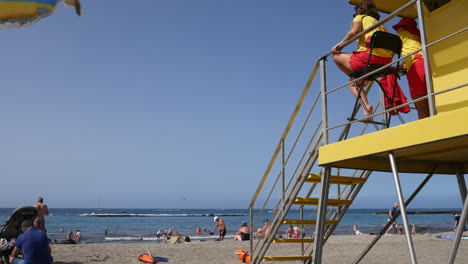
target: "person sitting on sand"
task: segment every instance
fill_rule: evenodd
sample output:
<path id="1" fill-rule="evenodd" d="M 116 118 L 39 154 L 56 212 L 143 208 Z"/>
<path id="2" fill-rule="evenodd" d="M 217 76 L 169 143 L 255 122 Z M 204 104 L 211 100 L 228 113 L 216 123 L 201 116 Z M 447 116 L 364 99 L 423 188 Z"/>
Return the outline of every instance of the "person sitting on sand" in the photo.
<path id="1" fill-rule="evenodd" d="M 171 244 L 176 244 L 181 242 L 182 241 L 182 237 L 180 233 L 178 231 L 174 230 L 171 235 L 167 242 Z"/>
<path id="2" fill-rule="evenodd" d="M 243 222 L 241 226 L 236 233 L 234 239 L 235 240 L 243 241 L 250 240 L 250 228 L 248 227 L 246 222 Z"/>
<path id="3" fill-rule="evenodd" d="M 21 228 L 23 232 L 21 235 L 19 235 L 15 242 L 15 246 L 13 250 L 9 259 L 9 263 L 15 264 L 28 263 L 46 264 L 50 264 L 54 261 L 50 253 L 52 252 L 48 238 L 46 233 L 33 227 L 33 221 L 27 220 L 22 223 Z M 21 251 L 23 252 L 25 258 L 19 258 L 18 256 Z"/>
<path id="4" fill-rule="evenodd" d="M 373 233 L 364 233 L 360 232 L 357 225 L 353 225 L 353 226 L 352 230 L 354 235 L 370 235 Z"/>
<path id="5" fill-rule="evenodd" d="M 256 235 L 258 237 L 264 238 L 268 236 L 269 232 L 270 232 L 271 226 L 269 219 L 265 219 L 263 223 L 264 223 L 264 226 L 258 229 Z"/>

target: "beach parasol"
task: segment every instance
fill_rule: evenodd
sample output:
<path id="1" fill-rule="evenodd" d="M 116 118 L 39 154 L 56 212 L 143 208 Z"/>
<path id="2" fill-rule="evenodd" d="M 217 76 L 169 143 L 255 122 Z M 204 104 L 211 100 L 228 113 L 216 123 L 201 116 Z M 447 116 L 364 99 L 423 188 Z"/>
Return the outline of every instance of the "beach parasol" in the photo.
<path id="1" fill-rule="evenodd" d="M 81 5 L 79 0 L 0 0 L 0 29 L 25 27 L 31 25 L 43 18 L 52 15 L 58 4 L 63 1 L 67 5 L 75 6 L 76 15 L 81 15 Z"/>

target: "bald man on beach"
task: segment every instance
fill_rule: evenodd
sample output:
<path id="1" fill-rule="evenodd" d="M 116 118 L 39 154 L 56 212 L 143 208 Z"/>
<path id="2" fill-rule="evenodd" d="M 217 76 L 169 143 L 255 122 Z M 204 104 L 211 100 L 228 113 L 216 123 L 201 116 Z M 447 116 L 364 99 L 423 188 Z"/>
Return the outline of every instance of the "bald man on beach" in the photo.
<path id="1" fill-rule="evenodd" d="M 47 205 L 43 203 L 43 199 L 42 197 L 38 197 L 37 202 L 34 206 L 37 210 L 37 216 L 34 221 L 34 228 L 38 230 L 40 230 L 44 232 L 47 232 L 45 226 L 45 215 L 49 215 L 49 211 Z"/>

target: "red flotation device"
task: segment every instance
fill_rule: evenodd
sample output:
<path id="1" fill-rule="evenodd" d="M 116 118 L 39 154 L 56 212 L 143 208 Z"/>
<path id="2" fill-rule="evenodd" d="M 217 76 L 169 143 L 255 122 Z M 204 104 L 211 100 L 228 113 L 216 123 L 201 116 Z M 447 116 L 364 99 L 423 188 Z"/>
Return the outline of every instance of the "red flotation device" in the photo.
<path id="1" fill-rule="evenodd" d="M 145 253 L 140 255 L 139 254 L 138 259 L 141 261 L 145 263 L 158 263 L 159 261 L 159 260 L 153 257 L 150 254 L 146 253 Z"/>
<path id="2" fill-rule="evenodd" d="M 240 261 L 241 260 L 244 263 L 250 264 L 250 260 L 251 261 L 250 255 L 247 250 L 243 249 L 239 249 L 235 251 L 235 253 L 238 257 Z"/>

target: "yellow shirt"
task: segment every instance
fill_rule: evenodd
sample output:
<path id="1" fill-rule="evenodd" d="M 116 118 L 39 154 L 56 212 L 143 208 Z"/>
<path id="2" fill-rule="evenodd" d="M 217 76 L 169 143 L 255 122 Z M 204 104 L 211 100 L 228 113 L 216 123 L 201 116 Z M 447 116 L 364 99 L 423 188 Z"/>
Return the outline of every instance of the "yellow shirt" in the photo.
<path id="1" fill-rule="evenodd" d="M 358 51 L 370 52 L 370 39 L 374 32 L 378 31 L 382 31 L 387 32 L 386 28 L 384 25 L 380 25 L 380 26 L 373 30 L 362 36 L 358 39 Z M 357 22 L 361 22 L 362 24 L 363 30 L 365 30 L 378 22 L 379 21 L 370 16 L 366 15 L 358 15 L 354 18 L 353 23 Z M 393 57 L 393 53 L 391 51 L 384 49 L 374 49 L 372 52 L 373 55 L 375 55 L 383 57 Z"/>
<path id="2" fill-rule="evenodd" d="M 422 45 L 421 44 L 420 36 L 419 36 L 412 34 L 406 30 L 400 30 L 397 34 L 402 40 L 402 56 L 405 56 L 417 50 L 421 49 Z M 417 59 L 423 58 L 423 55 L 421 51 L 418 52 L 410 56 L 405 58 L 405 65 L 408 70 Z"/>

